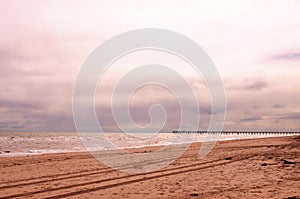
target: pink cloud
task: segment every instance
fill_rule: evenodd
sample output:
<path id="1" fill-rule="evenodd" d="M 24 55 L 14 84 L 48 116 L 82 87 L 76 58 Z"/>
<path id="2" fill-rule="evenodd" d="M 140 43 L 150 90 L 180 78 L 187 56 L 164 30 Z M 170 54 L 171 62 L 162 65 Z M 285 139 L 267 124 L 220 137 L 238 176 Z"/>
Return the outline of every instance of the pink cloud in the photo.
<path id="1" fill-rule="evenodd" d="M 93 49 L 112 36 L 128 30 L 146 27 L 153 27 L 170 29 L 186 35 L 200 44 L 209 54 L 219 70 L 226 88 L 228 108 L 225 128 L 248 129 L 254 128 L 263 129 L 275 128 L 280 129 L 299 129 L 299 83 L 298 79 L 300 70 L 296 67 L 300 59 L 299 51 L 289 49 L 299 49 L 300 41 L 299 15 L 300 4 L 294 1 L 277 1 L 273 4 L 259 1 L 244 2 L 238 1 L 221 1 L 217 3 L 200 1 L 180 2 L 162 1 L 150 1 L 142 3 L 138 1 L 123 2 L 117 1 L 4 1 L 0 2 L 0 93 L 0 131 L 71 131 L 75 130 L 72 117 L 72 94 L 73 84 L 82 63 Z M 178 115 L 177 105 L 171 96 L 164 92 L 152 90 L 149 95 L 136 97 L 132 106 L 132 115 L 137 122 L 143 124 L 148 122 L 147 109 L 151 103 L 160 102 L 165 105 L 170 117 L 167 129 L 175 128 Z M 116 129 L 111 117 L 109 106 L 111 96 L 109 92 L 119 76 L 114 71 L 103 89 L 97 93 L 97 97 L 102 99 L 97 105 L 101 113 L 99 119 L 108 125 L 107 129 Z M 187 75 L 188 80 L 196 91 L 203 116 L 202 127 L 206 127 L 212 113 L 210 109 L 210 99 L 202 80 Z"/>

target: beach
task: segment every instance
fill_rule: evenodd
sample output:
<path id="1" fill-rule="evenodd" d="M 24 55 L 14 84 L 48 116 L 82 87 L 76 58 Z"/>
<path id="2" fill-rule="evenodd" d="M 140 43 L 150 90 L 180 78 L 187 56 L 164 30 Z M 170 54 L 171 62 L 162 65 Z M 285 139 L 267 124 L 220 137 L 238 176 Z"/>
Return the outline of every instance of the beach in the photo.
<path id="1" fill-rule="evenodd" d="M 56 153 L 26 156 L 6 157 L 0 157 L 0 198 L 123 198 L 282 198 L 300 198 L 300 136 L 281 137 L 224 141 L 218 142 L 211 152 L 204 158 L 199 159 L 198 155 L 201 142 L 193 143 L 183 155 L 171 164 L 159 170 L 146 173 L 130 174 L 110 168 L 97 161 L 93 156 L 86 152 Z M 160 147 L 152 145 L 151 147 L 133 148 L 128 150 L 137 153 L 148 153 Z"/>

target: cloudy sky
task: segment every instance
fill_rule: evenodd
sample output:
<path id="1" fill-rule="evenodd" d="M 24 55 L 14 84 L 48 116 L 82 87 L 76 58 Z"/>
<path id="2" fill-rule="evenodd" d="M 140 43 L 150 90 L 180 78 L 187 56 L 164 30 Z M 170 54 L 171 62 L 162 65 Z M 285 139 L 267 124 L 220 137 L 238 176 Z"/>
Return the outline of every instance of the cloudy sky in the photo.
<path id="1" fill-rule="evenodd" d="M 142 28 L 160 28 L 173 30 L 187 36 L 196 42 L 206 51 L 217 67 L 224 84 L 227 101 L 226 119 L 224 125 L 224 129 L 243 130 L 300 130 L 300 78 L 300 1 L 285 0 L 277 1 L 240 1 L 236 0 L 212 1 L 140 1 L 136 0 L 120 1 L 19 1 L 1 0 L 0 6 L 0 131 L 75 131 L 72 113 L 72 93 L 75 80 L 83 62 L 96 47 L 113 36 L 130 30 Z M 104 123 L 104 129 L 110 131 L 116 130 L 110 108 L 110 90 L 120 77 L 120 68 L 127 69 L 134 64 L 151 63 L 151 57 L 161 63 L 167 63 L 179 66 L 184 64 L 172 57 L 154 52 L 147 52 L 120 60 L 102 80 L 103 84 L 96 91 L 96 110 L 100 123 Z M 163 105 L 168 113 L 167 129 L 177 128 L 174 122 L 178 120 L 178 105 L 173 95 L 165 89 L 151 85 L 133 94 L 130 105 L 132 118 L 137 124 L 145 125 L 149 122 L 148 109 L 154 102 Z M 206 128 L 211 114 L 215 114 L 210 110 L 209 95 L 202 79 L 194 76 L 192 72 L 183 69 L 184 76 L 196 92 L 199 102 L 201 114 L 200 128 Z"/>

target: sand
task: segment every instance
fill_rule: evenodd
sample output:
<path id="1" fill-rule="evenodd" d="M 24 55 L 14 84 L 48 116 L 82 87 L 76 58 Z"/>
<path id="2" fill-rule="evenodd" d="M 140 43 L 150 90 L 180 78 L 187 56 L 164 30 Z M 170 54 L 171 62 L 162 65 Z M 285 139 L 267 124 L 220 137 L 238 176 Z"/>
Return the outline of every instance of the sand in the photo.
<path id="1" fill-rule="evenodd" d="M 198 154 L 201 143 L 193 143 L 187 151 L 177 160 L 170 165 L 157 171 L 138 174 L 128 174 L 108 167 L 100 163 L 88 153 L 79 152 L 73 153 L 47 154 L 30 156 L 10 157 L 0 158 L 0 198 L 118 198 L 282 198 L 300 198 L 300 136 L 282 137 L 218 142 L 216 146 L 205 158 L 199 159 Z M 155 146 L 129 150 L 140 153 L 147 153 L 156 150 Z"/>

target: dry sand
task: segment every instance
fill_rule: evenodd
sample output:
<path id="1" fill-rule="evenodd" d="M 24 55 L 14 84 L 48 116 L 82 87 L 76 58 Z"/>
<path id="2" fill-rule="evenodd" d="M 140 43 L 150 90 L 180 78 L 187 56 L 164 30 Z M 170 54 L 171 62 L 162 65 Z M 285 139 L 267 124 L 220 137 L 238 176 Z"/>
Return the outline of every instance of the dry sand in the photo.
<path id="1" fill-rule="evenodd" d="M 300 198 L 300 137 L 293 136 L 291 137 L 283 137 L 259 139 L 218 142 L 215 148 L 203 159 L 198 159 L 198 154 L 201 143 L 193 143 L 189 149 L 176 161 L 162 170 L 141 174 L 129 174 L 112 169 L 103 165 L 87 153 L 73 153 L 49 154 L 30 156 L 0 158 L 0 198 L 103 198 L 282 198 Z M 142 153 L 146 153 L 156 149 L 155 146 L 137 149 L 129 149 Z"/>

